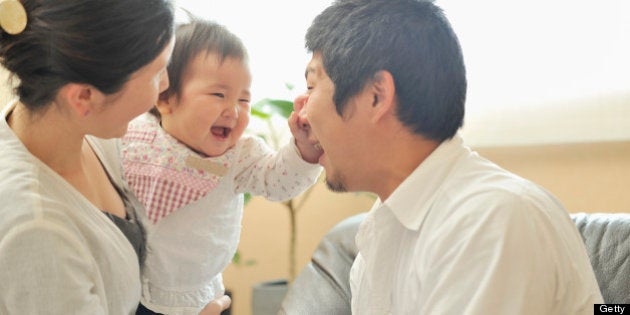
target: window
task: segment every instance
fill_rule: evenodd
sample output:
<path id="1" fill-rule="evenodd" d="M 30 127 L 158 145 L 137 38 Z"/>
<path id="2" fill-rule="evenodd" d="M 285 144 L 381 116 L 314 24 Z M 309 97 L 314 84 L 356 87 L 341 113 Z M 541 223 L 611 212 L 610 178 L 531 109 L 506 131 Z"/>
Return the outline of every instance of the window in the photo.
<path id="1" fill-rule="evenodd" d="M 507 145 L 599 141 L 630 140 L 630 46 L 630 20 L 627 15 L 630 3 L 623 0 L 586 1 L 582 0 L 552 0 L 508 1 L 492 0 L 470 1 L 444 0 L 437 2 L 443 7 L 460 39 L 467 67 L 469 84 L 465 133 L 467 139 L 478 145 Z"/>

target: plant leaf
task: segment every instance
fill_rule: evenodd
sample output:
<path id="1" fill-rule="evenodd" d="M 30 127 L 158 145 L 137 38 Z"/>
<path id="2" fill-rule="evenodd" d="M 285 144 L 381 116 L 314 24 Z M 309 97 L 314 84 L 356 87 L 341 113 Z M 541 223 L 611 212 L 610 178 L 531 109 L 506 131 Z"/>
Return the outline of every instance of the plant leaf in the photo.
<path id="1" fill-rule="evenodd" d="M 251 107 L 253 115 L 263 118 L 267 118 L 275 114 L 279 115 L 285 118 L 289 117 L 293 110 L 293 102 L 287 100 L 277 99 L 270 99 L 266 98 L 256 103 Z"/>
<path id="2" fill-rule="evenodd" d="M 253 107 L 257 105 L 255 104 L 256 105 L 252 106 L 251 111 L 250 110 L 251 115 L 258 117 L 264 120 L 266 120 L 270 118 L 271 116 L 271 114 L 266 113 L 262 111 L 255 107 Z"/>
<path id="3" fill-rule="evenodd" d="M 232 263 L 236 265 L 240 265 L 240 259 L 241 261 L 240 252 L 237 250 L 234 254 L 233 258 L 232 259 Z"/>

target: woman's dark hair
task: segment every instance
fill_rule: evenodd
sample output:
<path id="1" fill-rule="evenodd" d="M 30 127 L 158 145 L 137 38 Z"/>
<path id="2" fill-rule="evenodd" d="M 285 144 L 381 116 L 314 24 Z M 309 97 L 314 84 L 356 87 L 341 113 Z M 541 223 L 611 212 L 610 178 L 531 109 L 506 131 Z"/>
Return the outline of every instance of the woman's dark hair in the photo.
<path id="1" fill-rule="evenodd" d="M 227 57 L 237 58 L 246 63 L 248 58 L 247 51 L 241 40 L 224 26 L 214 22 L 196 17 L 189 13 L 188 14 L 190 22 L 177 26 L 175 34 L 176 39 L 171 60 L 167 69 L 169 81 L 169 88 L 160 94 L 160 99 L 165 99 L 173 95 L 180 95 L 182 86 L 182 78 L 190 62 L 200 53 L 217 53 L 220 63 Z M 154 107 L 150 112 L 159 117 L 159 112 Z"/>
<path id="2" fill-rule="evenodd" d="M 173 35 L 174 11 L 169 0 L 21 0 L 26 11 L 28 22 L 24 31 L 14 36 L 0 31 L 0 57 L 2 65 L 12 73 L 19 81 L 15 91 L 21 102 L 31 110 L 36 111 L 43 108 L 53 101 L 59 89 L 67 83 L 84 83 L 92 85 L 105 94 L 117 93 L 129 79 L 132 73 L 148 64 L 158 56 L 170 41 Z"/>
<path id="3" fill-rule="evenodd" d="M 373 80 L 379 71 L 385 70 L 391 73 L 395 82 L 398 119 L 414 132 L 433 140 L 440 141 L 451 138 L 463 124 L 467 82 L 463 57 L 458 40 L 442 10 L 430 1 L 424 0 L 338 0 L 315 18 L 306 35 L 306 46 L 309 51 L 321 53 L 325 71 L 334 83 L 335 89 L 333 98 L 338 114 L 342 115 L 349 100 L 363 89 L 365 84 Z"/>

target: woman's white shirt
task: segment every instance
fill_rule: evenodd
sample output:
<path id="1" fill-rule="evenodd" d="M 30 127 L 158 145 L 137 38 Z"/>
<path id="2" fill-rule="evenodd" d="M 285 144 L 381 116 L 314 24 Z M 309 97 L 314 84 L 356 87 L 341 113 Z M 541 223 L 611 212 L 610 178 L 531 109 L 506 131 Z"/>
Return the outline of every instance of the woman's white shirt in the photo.
<path id="1" fill-rule="evenodd" d="M 0 291 L 0 314 L 135 314 L 141 291 L 138 259 L 130 243 L 113 222 L 61 177 L 35 157 L 26 149 L 7 124 L 6 117 L 12 106 L 4 108 L 0 126 Z M 123 186 L 116 141 L 90 138 L 88 140 L 108 172 L 117 185 Z"/>

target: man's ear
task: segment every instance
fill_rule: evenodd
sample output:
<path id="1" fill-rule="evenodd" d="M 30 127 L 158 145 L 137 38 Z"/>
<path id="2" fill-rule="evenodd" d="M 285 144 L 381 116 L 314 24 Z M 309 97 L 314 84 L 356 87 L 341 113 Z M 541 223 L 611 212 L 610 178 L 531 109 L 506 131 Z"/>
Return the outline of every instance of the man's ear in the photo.
<path id="1" fill-rule="evenodd" d="M 91 85 L 78 83 L 68 83 L 61 88 L 58 95 L 73 113 L 80 117 L 86 117 L 96 109 L 98 104 L 103 102 L 104 96 L 100 91 Z"/>
<path id="2" fill-rule="evenodd" d="M 171 114 L 176 103 L 177 99 L 175 93 L 173 93 L 170 95 L 161 94 L 157 102 L 156 108 L 157 108 L 161 116 L 165 116 Z"/>
<path id="3" fill-rule="evenodd" d="M 372 110 L 372 121 L 377 122 L 388 115 L 392 115 L 394 113 L 396 104 L 396 93 L 394 79 L 390 72 L 385 70 L 381 70 L 374 75 L 371 88 L 373 97 Z"/>

